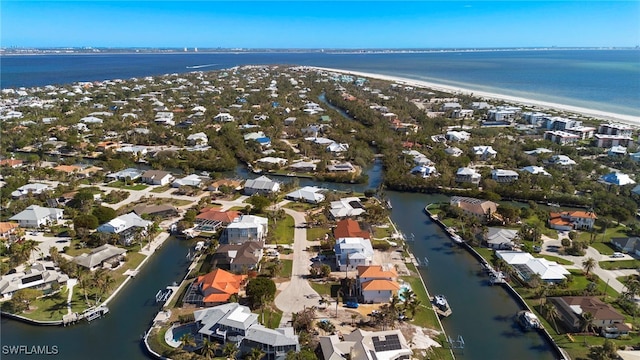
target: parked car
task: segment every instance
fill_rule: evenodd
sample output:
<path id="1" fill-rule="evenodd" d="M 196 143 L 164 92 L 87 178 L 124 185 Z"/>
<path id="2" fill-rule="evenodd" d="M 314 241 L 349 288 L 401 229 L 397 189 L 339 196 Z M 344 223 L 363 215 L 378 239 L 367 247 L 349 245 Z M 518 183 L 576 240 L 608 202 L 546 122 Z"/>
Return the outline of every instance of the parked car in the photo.
<path id="1" fill-rule="evenodd" d="M 610 256 L 613 258 L 623 258 L 624 256 L 624 254 L 620 252 L 615 252 Z"/>
<path id="2" fill-rule="evenodd" d="M 354 309 L 358 308 L 359 304 L 357 302 L 353 301 L 347 301 L 344 306 L 348 308 L 352 308 Z"/>

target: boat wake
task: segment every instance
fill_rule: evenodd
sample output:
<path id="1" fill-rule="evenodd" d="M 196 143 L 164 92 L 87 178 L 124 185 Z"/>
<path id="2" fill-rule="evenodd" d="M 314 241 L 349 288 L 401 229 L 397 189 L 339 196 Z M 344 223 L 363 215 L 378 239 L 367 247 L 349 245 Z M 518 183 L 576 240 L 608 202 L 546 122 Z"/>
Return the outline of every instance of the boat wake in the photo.
<path id="1" fill-rule="evenodd" d="M 219 64 L 204 64 L 202 65 L 186 66 L 186 68 L 191 69 L 197 69 L 206 67 L 210 67 L 218 65 Z"/>

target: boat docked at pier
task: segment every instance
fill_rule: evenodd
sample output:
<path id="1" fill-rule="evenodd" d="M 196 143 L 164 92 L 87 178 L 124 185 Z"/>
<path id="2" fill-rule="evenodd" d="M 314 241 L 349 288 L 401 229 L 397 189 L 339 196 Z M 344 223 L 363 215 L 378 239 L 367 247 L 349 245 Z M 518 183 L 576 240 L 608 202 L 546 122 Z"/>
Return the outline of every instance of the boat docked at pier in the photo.
<path id="1" fill-rule="evenodd" d="M 490 285 L 501 284 L 506 283 L 506 279 L 505 274 L 501 271 L 494 270 L 492 269 L 489 273 L 489 283 Z"/>
<path id="2" fill-rule="evenodd" d="M 89 322 L 90 322 L 101 317 L 109 312 L 109 308 L 107 306 L 101 305 L 102 306 L 95 307 L 91 307 L 87 309 L 83 312 L 81 317 L 85 319 Z"/>
<path id="3" fill-rule="evenodd" d="M 435 295 L 433 299 L 432 300 L 434 306 L 434 310 L 441 316 L 446 317 L 450 316 L 452 313 L 452 311 L 446 298 L 444 295 L 438 294 L 440 295 Z"/>
<path id="4" fill-rule="evenodd" d="M 541 329 L 542 327 L 541 323 L 537 316 L 530 311 L 526 310 L 521 310 L 523 311 L 518 312 L 516 316 L 517 321 L 523 329 L 523 330 L 527 331 Z"/>

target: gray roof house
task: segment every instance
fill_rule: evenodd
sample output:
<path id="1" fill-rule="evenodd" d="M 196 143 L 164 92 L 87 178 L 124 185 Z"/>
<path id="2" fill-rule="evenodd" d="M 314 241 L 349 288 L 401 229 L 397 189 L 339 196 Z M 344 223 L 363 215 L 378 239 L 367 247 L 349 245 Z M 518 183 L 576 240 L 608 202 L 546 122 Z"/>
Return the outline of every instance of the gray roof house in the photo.
<path id="1" fill-rule="evenodd" d="M 278 192 L 280 189 L 280 183 L 273 181 L 266 176 L 262 176 L 255 179 L 245 181 L 244 190 L 245 195 L 262 194 L 266 194 Z"/>
<path id="2" fill-rule="evenodd" d="M 628 253 L 634 254 L 640 254 L 640 237 L 620 237 L 618 238 L 611 238 L 611 242 L 615 247 L 621 251 Z"/>
<path id="3" fill-rule="evenodd" d="M 63 218 L 63 209 L 41 207 L 37 205 L 31 205 L 8 220 L 17 221 L 21 227 L 30 228 L 35 228 L 46 225 L 50 223 L 54 223 Z"/>
<path id="4" fill-rule="evenodd" d="M 139 178 L 143 173 L 144 172 L 135 168 L 128 168 L 114 173 L 108 174 L 106 177 L 111 180 L 126 180 L 127 178 L 131 180 L 135 180 Z"/>
<path id="5" fill-rule="evenodd" d="M 374 332 L 358 329 L 344 336 L 342 341 L 338 335 L 323 336 L 319 339 L 322 355 L 321 359 L 328 360 L 342 360 L 346 358 L 353 360 L 407 360 L 412 358 L 412 351 L 405 339 L 400 330 L 391 330 Z"/>
<path id="6" fill-rule="evenodd" d="M 56 268 L 52 262 L 35 262 L 27 271 L 5 275 L 0 278 L 0 291 L 1 299 L 6 300 L 10 299 L 15 291 L 27 288 L 42 290 L 46 292 L 51 289 L 51 285 L 56 282 L 62 285 L 70 278 L 67 275 L 62 273 Z"/>
<path id="7" fill-rule="evenodd" d="M 490 248 L 502 250 L 507 249 L 512 249 L 514 245 L 513 241 L 518 235 L 518 231 L 516 230 L 498 228 L 494 227 L 490 227 L 485 237 L 485 241 Z"/>
<path id="8" fill-rule="evenodd" d="M 294 334 L 293 328 L 286 328 L 268 329 L 258 323 L 258 315 L 251 312 L 249 308 L 234 302 L 221 305 L 201 310 L 194 311 L 195 322 L 199 329 L 196 341 L 206 338 L 224 343 L 231 342 L 237 345 L 240 355 L 249 353 L 254 348 L 259 348 L 265 352 L 265 358 L 269 360 L 284 360 L 288 351 L 300 351 L 298 336 Z"/>
<path id="9" fill-rule="evenodd" d="M 90 253 L 85 253 L 75 257 L 72 262 L 89 269 L 93 270 L 99 267 L 103 267 L 107 264 L 111 266 L 117 266 L 126 252 L 126 250 L 121 248 L 116 247 L 109 244 L 105 244 L 92 250 Z"/>
<path id="10" fill-rule="evenodd" d="M 149 225 L 153 223 L 143 219 L 135 213 L 131 212 L 117 217 L 101 225 L 97 228 L 97 232 L 112 233 L 120 235 L 120 242 L 125 245 L 129 245 L 133 239 L 137 228 L 142 228 L 144 232 Z"/>

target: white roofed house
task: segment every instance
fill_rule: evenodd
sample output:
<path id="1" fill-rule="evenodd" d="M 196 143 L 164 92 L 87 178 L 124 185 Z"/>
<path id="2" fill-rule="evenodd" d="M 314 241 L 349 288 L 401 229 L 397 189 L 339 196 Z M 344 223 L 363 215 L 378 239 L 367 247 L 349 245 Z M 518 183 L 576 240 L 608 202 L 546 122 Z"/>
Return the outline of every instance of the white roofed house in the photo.
<path id="1" fill-rule="evenodd" d="M 423 178 L 427 178 L 438 175 L 435 166 L 431 165 L 419 165 L 411 169 L 410 173 L 412 174 L 421 176 Z"/>
<path id="2" fill-rule="evenodd" d="M 629 175 L 617 172 L 612 172 L 605 175 L 601 176 L 600 181 L 605 184 L 619 186 L 632 185 L 636 183 Z"/>
<path id="3" fill-rule="evenodd" d="M 241 244 L 247 241 L 254 241 L 263 242 L 268 232 L 268 219 L 266 218 L 252 215 L 242 215 L 241 217 L 236 219 L 228 225 L 223 234 L 222 239 L 222 243 L 235 244 Z"/>
<path id="4" fill-rule="evenodd" d="M 214 117 L 214 121 L 223 122 L 232 122 L 234 121 L 234 117 L 228 113 L 226 112 L 221 112 Z"/>
<path id="5" fill-rule="evenodd" d="M 463 153 L 464 152 L 460 149 L 456 147 L 449 147 L 444 150 L 447 154 L 452 156 L 454 157 L 458 157 L 462 155 Z"/>
<path id="6" fill-rule="evenodd" d="M 88 116 L 80 119 L 81 122 L 87 124 L 102 124 L 103 122 L 103 120 L 94 116 Z"/>
<path id="7" fill-rule="evenodd" d="M 31 265 L 27 270 L 5 275 L 0 278 L 0 299 L 5 300 L 9 300 L 16 291 L 23 289 L 29 288 L 38 290 L 42 290 L 45 294 L 51 291 L 53 283 L 61 285 L 65 285 L 69 278 L 66 274 L 62 273 L 51 261 L 45 262 L 37 262 Z"/>
<path id="8" fill-rule="evenodd" d="M 551 176 L 551 174 L 546 171 L 543 167 L 537 166 L 527 166 L 523 168 L 519 171 L 527 172 L 534 175 L 538 175 Z"/>
<path id="9" fill-rule="evenodd" d="M 608 156 L 613 157 L 619 156 L 623 156 L 627 155 L 627 148 L 623 146 L 618 145 L 611 147 L 608 151 Z"/>
<path id="10" fill-rule="evenodd" d="M 492 159 L 496 157 L 497 153 L 492 147 L 493 146 L 474 146 L 472 150 L 473 154 L 480 160 L 486 161 L 487 160 Z"/>
<path id="11" fill-rule="evenodd" d="M 202 183 L 202 178 L 199 176 L 195 174 L 191 174 L 183 178 L 177 179 L 176 179 L 171 183 L 172 187 L 177 188 L 181 186 L 183 186 L 200 187 Z"/>
<path id="12" fill-rule="evenodd" d="M 148 227 L 152 225 L 152 222 L 143 219 L 133 212 L 116 217 L 105 224 L 100 225 L 97 229 L 98 232 L 118 234 L 119 240 L 123 245 L 127 246 L 131 244 L 135 237 L 136 232 L 140 229 L 140 231 L 145 232 Z"/>
<path id="13" fill-rule="evenodd" d="M 337 239 L 334 248 L 336 256 L 336 266 L 340 271 L 353 270 L 360 266 L 367 266 L 372 264 L 374 252 L 370 240 L 359 237 L 349 237 L 345 238 L 341 238 Z"/>
<path id="14" fill-rule="evenodd" d="M 20 198 L 25 197 L 30 194 L 37 195 L 53 190 L 52 186 L 47 184 L 37 183 L 30 183 L 22 186 L 17 189 L 11 193 L 11 196 L 16 199 Z"/>
<path id="15" fill-rule="evenodd" d="M 327 190 L 312 186 L 306 186 L 302 188 L 289 193 L 285 195 L 285 198 L 297 201 L 301 201 L 309 203 L 317 204 L 325 200 L 325 196 L 321 193 Z"/>
<path id="16" fill-rule="evenodd" d="M 499 250 L 494 253 L 498 256 L 497 257 L 502 259 L 516 270 L 516 273 L 523 281 L 528 282 L 533 274 L 538 274 L 543 282 L 558 283 L 563 281 L 571 273 L 561 265 L 555 262 L 542 258 L 535 258 L 529 253 L 517 251 Z"/>
<path id="17" fill-rule="evenodd" d="M 337 335 L 321 336 L 319 340 L 322 353 L 321 360 L 340 360 L 344 359 L 357 360 L 406 360 L 414 358 L 412 349 L 407 343 L 401 331 L 397 329 L 393 330 L 379 331 L 372 332 L 360 329 L 356 329 L 352 333 L 344 335 L 342 338 Z"/>
<path id="18" fill-rule="evenodd" d="M 199 133 L 192 134 L 187 137 L 187 143 L 191 145 L 199 146 L 203 146 L 208 144 L 209 140 L 206 134 L 202 132 L 197 132 Z"/>
<path id="19" fill-rule="evenodd" d="M 105 244 L 92 250 L 91 252 L 82 254 L 73 258 L 73 262 L 92 271 L 100 267 L 117 267 L 124 258 L 126 251 L 125 249 L 119 248 L 109 244 Z"/>
<path id="20" fill-rule="evenodd" d="M 492 179 L 500 183 L 509 183 L 514 181 L 518 181 L 519 175 L 516 171 L 510 170 L 499 169 L 495 169 L 491 171 L 492 177 Z"/>
<path id="21" fill-rule="evenodd" d="M 326 147 L 327 151 L 334 153 L 339 153 L 346 152 L 349 148 L 349 144 L 345 143 L 341 143 L 333 142 Z"/>
<path id="22" fill-rule="evenodd" d="M 175 126 L 174 116 L 173 112 L 164 111 L 160 111 L 156 113 L 156 117 L 154 120 L 155 123 L 161 125 Z"/>
<path id="23" fill-rule="evenodd" d="M 356 217 L 366 212 L 363 205 L 358 197 L 349 197 L 347 198 L 343 198 L 337 201 L 330 202 L 330 213 L 333 218 L 338 219 L 346 217 Z"/>
<path id="24" fill-rule="evenodd" d="M 141 175 L 141 181 L 147 184 L 154 185 L 159 185 L 163 186 L 168 184 L 175 178 L 169 172 L 160 170 L 148 170 Z"/>
<path id="25" fill-rule="evenodd" d="M 471 134 L 465 131 L 449 131 L 445 134 L 445 138 L 450 141 L 464 142 L 469 140 L 471 136 Z"/>
<path id="26" fill-rule="evenodd" d="M 266 194 L 275 193 L 280 191 L 280 183 L 274 181 L 265 176 L 262 176 L 255 179 L 249 180 L 246 181 L 244 187 L 244 195 L 262 194 Z"/>
<path id="27" fill-rule="evenodd" d="M 11 217 L 9 220 L 19 222 L 20 227 L 31 228 L 36 228 L 56 223 L 63 218 L 64 209 L 51 208 L 47 208 L 36 205 L 31 205 L 21 212 Z"/>
<path id="28" fill-rule="evenodd" d="M 574 160 L 565 155 L 553 155 L 548 161 L 549 164 L 555 165 L 561 167 L 571 167 L 577 164 Z"/>
<path id="29" fill-rule="evenodd" d="M 562 145 L 568 145 L 576 143 L 580 140 L 580 136 L 569 132 L 556 130 L 557 131 L 545 131 L 544 135 L 544 139 Z"/>
<path id="30" fill-rule="evenodd" d="M 489 248 L 501 250 L 508 249 L 512 249 L 514 245 L 514 241 L 518 236 L 518 231 L 516 230 L 490 227 L 484 238 L 484 240 Z"/>
<path id="31" fill-rule="evenodd" d="M 457 169 L 455 181 L 461 183 L 470 183 L 478 185 L 481 179 L 481 175 L 475 170 L 471 168 L 465 167 Z"/>

